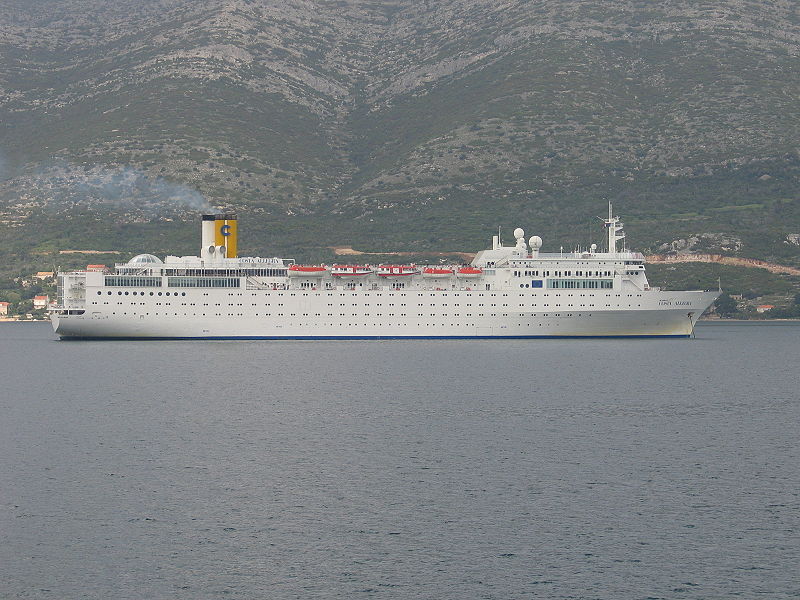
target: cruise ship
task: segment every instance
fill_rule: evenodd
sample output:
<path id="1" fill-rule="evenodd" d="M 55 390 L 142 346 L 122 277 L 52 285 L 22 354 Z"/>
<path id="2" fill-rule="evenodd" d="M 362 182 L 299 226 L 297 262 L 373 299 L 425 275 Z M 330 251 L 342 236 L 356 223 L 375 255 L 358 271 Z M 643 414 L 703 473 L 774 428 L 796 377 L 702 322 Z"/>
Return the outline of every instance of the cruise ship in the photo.
<path id="1" fill-rule="evenodd" d="M 515 245 L 503 245 L 499 235 L 493 236 L 491 248 L 478 252 L 470 265 L 361 264 L 301 265 L 290 259 L 237 256 L 237 219 L 235 214 L 202 214 L 200 255 L 161 258 L 143 253 L 109 271 L 91 270 L 58 273 L 58 300 L 50 310 L 54 332 L 63 339 L 315 339 L 690 337 L 699 318 L 721 291 L 669 291 L 648 285 L 643 254 L 625 250 L 623 226 L 610 207 L 605 226 L 606 248 L 600 252 L 595 244 L 584 250 L 552 253 L 541 252 L 542 239 L 535 235 L 526 241 L 523 229 L 514 230 Z"/>

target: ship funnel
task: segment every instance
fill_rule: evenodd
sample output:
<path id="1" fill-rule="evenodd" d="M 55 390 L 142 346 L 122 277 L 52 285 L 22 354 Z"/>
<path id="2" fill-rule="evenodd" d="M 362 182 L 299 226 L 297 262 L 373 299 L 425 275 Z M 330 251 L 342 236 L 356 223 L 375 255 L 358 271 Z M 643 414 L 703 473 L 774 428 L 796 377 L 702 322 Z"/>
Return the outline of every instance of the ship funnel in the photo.
<path id="1" fill-rule="evenodd" d="M 237 238 L 237 215 L 230 213 L 222 214 L 203 214 L 201 229 L 201 258 L 234 258 L 238 257 Z"/>

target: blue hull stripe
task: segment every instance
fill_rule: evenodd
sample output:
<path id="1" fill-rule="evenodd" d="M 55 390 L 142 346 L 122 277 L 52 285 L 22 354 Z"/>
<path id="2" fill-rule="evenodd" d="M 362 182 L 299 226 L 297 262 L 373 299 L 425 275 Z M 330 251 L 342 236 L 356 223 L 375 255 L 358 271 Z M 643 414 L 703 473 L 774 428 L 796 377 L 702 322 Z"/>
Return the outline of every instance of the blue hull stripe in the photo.
<path id="1" fill-rule="evenodd" d="M 661 335 L 654 334 L 648 335 L 529 335 L 489 336 L 209 336 L 187 337 L 118 337 L 62 336 L 61 341 L 84 340 L 139 340 L 143 341 L 152 340 L 166 341 L 171 340 L 405 340 L 469 339 L 609 339 L 642 338 L 646 339 L 659 338 L 690 338 L 689 334 L 677 334 Z"/>

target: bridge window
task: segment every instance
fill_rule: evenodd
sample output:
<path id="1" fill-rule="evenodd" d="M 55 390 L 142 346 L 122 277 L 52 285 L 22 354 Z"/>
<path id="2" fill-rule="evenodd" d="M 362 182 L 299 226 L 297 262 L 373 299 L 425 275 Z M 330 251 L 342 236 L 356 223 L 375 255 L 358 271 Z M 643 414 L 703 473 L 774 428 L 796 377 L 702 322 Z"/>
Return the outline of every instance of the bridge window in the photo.
<path id="1" fill-rule="evenodd" d="M 578 279 L 548 279 L 548 288 L 553 289 L 613 289 L 613 280 L 599 279 L 580 280 Z"/>

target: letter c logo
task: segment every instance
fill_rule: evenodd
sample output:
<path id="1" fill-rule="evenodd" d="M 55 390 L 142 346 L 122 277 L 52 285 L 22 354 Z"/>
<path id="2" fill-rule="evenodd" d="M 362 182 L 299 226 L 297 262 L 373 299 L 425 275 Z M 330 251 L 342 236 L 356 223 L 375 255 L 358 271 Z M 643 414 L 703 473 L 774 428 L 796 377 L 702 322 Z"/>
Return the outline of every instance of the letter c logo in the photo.
<path id="1" fill-rule="evenodd" d="M 220 229 L 220 233 L 224 236 L 228 236 L 231 234 L 230 229 L 230 225 L 226 224 L 222 225 Z"/>

